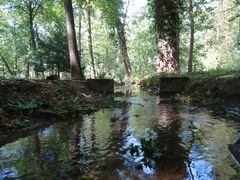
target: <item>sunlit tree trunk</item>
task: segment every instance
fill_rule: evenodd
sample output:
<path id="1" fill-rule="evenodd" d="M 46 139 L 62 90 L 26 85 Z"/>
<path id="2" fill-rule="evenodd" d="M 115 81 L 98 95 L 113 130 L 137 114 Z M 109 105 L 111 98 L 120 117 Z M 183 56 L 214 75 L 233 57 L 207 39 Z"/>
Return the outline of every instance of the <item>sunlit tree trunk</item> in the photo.
<path id="1" fill-rule="evenodd" d="M 95 79 L 96 77 L 96 75 L 95 64 L 93 50 L 92 35 L 91 19 L 91 4 L 90 6 L 91 1 L 89 0 L 88 1 L 87 13 L 88 29 L 88 38 L 89 52 L 91 61 L 91 65 L 93 70 L 93 75 Z"/>
<path id="2" fill-rule="evenodd" d="M 154 10 L 155 16 L 155 21 L 157 36 L 157 49 L 158 47 L 157 55 L 157 59 L 156 66 L 157 72 L 178 72 L 180 71 L 179 62 L 179 23 L 178 0 L 171 0 L 173 1 L 165 0 L 155 0 L 155 7 L 154 5 L 155 11 Z"/>
<path id="3" fill-rule="evenodd" d="M 81 31 L 82 27 L 82 17 L 80 11 L 79 14 L 79 29 L 77 30 L 79 30 L 78 34 L 79 34 L 78 40 L 78 44 L 79 54 L 80 60 L 82 57 L 82 51 L 81 53 L 82 47 L 82 41 L 81 43 L 82 36 L 81 32 L 83 31 Z"/>
<path id="4" fill-rule="evenodd" d="M 44 79 L 45 79 L 44 71 L 44 67 L 43 58 L 40 58 L 39 61 L 40 61 L 38 65 L 37 63 L 37 70 L 36 68 L 38 74 L 39 71 L 40 73 L 41 71 L 41 78 Z M 36 41 L 39 42 L 41 41 L 39 35 L 37 25 L 35 27 L 36 37 Z"/>
<path id="5" fill-rule="evenodd" d="M 117 31 L 119 39 L 120 51 L 124 64 L 125 70 L 128 77 L 129 78 L 130 78 L 132 74 L 132 70 L 128 54 L 126 42 L 125 32 L 124 25 L 125 27 L 124 23 L 121 22 L 120 18 L 118 18 L 117 23 Z"/>
<path id="6" fill-rule="evenodd" d="M 222 1 L 218 1 L 218 8 L 217 12 L 218 16 L 217 19 L 216 34 L 216 55 L 217 53 L 216 62 L 216 69 L 220 69 L 221 67 L 220 46 L 221 46 L 220 41 L 221 31 L 220 33 L 221 29 L 221 25 L 222 27 L 221 21 L 221 17 L 222 5 Z"/>
<path id="7" fill-rule="evenodd" d="M 192 72 L 193 70 L 193 58 L 194 42 L 194 32 L 195 34 L 194 25 L 195 27 L 194 21 L 193 6 L 193 0 L 189 0 L 189 9 L 190 25 L 190 40 L 189 49 L 188 64 L 188 72 Z"/>
<path id="8" fill-rule="evenodd" d="M 29 38 L 30 44 L 30 50 L 33 52 L 37 51 L 36 50 L 36 43 L 35 38 L 34 25 L 33 20 L 34 22 L 34 7 L 33 9 L 32 5 L 30 1 L 28 5 L 29 19 L 29 24 L 30 40 Z M 28 59 L 27 68 L 27 79 L 29 79 L 30 73 L 30 63 Z M 37 73 L 36 74 L 38 77 Z"/>
<path id="9" fill-rule="evenodd" d="M 18 58 L 17 47 L 16 43 L 17 45 L 16 36 L 17 36 L 16 31 L 16 22 L 14 22 L 13 27 L 13 33 L 15 37 L 14 39 L 13 37 L 14 43 L 14 63 L 15 73 L 17 76 L 18 68 Z"/>
<path id="10" fill-rule="evenodd" d="M 73 14 L 72 1 L 70 0 L 64 0 L 64 4 L 66 20 L 67 34 L 68 42 L 69 56 L 70 60 L 70 64 L 71 78 L 74 79 L 84 79 L 84 78 L 81 67 L 80 60 L 78 53 L 77 45 L 76 40 L 76 36 L 74 26 L 74 18 Z"/>

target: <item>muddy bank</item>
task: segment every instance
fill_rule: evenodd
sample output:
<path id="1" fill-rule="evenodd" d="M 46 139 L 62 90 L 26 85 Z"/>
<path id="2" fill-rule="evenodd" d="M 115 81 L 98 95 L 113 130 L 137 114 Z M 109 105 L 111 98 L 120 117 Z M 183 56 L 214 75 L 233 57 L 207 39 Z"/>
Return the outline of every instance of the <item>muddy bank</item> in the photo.
<path id="1" fill-rule="evenodd" d="M 91 90 L 88 86 L 87 81 L 63 81 L 58 80 L 54 81 L 40 80 L 1 80 L 0 83 L 0 144 L 3 144 L 9 135 L 14 134 L 23 134 L 23 132 L 27 132 L 60 120 L 65 120 L 96 111 L 101 108 L 109 108 L 123 105 L 123 102 L 114 101 L 114 94 L 106 94 Z"/>

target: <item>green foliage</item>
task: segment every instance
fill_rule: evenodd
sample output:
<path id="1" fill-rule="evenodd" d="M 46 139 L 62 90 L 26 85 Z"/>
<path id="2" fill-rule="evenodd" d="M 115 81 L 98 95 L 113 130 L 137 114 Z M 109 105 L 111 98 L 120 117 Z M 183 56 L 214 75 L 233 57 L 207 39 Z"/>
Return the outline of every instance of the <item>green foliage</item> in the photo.
<path id="1" fill-rule="evenodd" d="M 110 109 L 127 106 L 129 104 L 125 101 L 117 101 L 113 100 L 113 97 L 109 95 L 110 96 L 101 97 L 97 97 L 99 98 L 92 103 L 94 104 L 90 104 L 78 97 L 71 97 L 66 99 L 64 96 L 62 99 L 62 103 L 59 105 L 54 107 L 55 109 L 70 112 L 83 112 L 81 111 L 90 112 L 95 111 L 101 108 L 106 109 Z"/>
<path id="2" fill-rule="evenodd" d="M 141 145 L 135 145 L 132 143 L 127 149 L 132 157 L 140 158 L 141 156 L 141 160 L 135 164 L 135 168 L 139 170 L 141 170 L 143 169 L 143 165 L 147 167 L 152 168 L 153 167 L 152 162 L 152 160 L 156 160 L 160 158 L 161 158 L 163 151 L 156 147 L 154 142 L 152 138 L 148 139 L 143 139 L 143 137 L 140 141 Z"/>
<path id="3" fill-rule="evenodd" d="M 239 120 L 240 118 L 240 112 L 231 111 L 227 111 L 227 117 L 231 119 Z"/>
<path id="4" fill-rule="evenodd" d="M 181 103 L 187 103 L 191 102 L 192 99 L 191 96 L 183 95 L 185 94 L 179 94 L 179 93 L 175 95 L 170 98 L 171 100 L 180 102 Z"/>
<path id="5" fill-rule="evenodd" d="M 93 106 L 95 105 L 88 104 L 81 99 L 82 98 L 76 97 L 72 97 L 65 99 L 64 97 L 62 104 L 61 102 L 60 106 L 54 107 L 57 108 L 59 111 L 59 109 L 63 111 L 72 112 L 89 111 L 93 111 L 98 110 Z"/>
<path id="6" fill-rule="evenodd" d="M 41 97 L 37 97 L 35 100 L 29 101 L 25 101 L 24 99 L 17 97 L 10 97 L 12 98 L 8 98 L 8 100 L 7 100 L 9 105 L 12 105 L 16 107 L 17 109 L 24 110 L 39 109 L 39 108 L 44 106 L 48 106 L 50 105 L 48 100 L 45 99 Z"/>
<path id="7" fill-rule="evenodd" d="M 215 106 L 217 106 L 222 104 L 225 102 L 220 98 L 211 98 L 210 100 L 209 98 L 208 104 Z"/>
<path id="8" fill-rule="evenodd" d="M 155 27 L 153 22 L 156 3 L 161 1 L 148 0 L 148 7 L 146 7 L 130 18 L 125 16 L 125 1 L 119 0 L 91 0 L 91 4 L 87 5 L 85 0 L 77 0 L 74 6 L 75 23 L 78 43 L 80 42 L 79 37 L 79 17 L 81 14 L 81 38 L 81 54 L 87 77 L 91 74 L 86 28 L 87 24 L 87 20 L 84 14 L 84 9 L 90 6 L 92 13 L 92 30 L 94 54 L 94 58 L 96 62 L 96 70 L 99 78 L 113 78 L 118 81 L 124 81 L 125 76 L 124 67 L 119 51 L 119 45 L 116 30 L 116 23 L 118 18 L 122 19 L 127 18 L 125 26 L 128 52 L 133 71 L 133 79 L 141 79 L 147 75 L 155 72 L 156 48 L 157 50 Z M 48 0 L 30 0 L 35 4 L 40 6 L 33 20 L 36 45 L 36 50 L 31 50 L 29 42 L 29 19 L 26 7 L 25 1 L 9 0 L 2 0 L 0 3 L 0 51 L 10 69 L 10 72 L 0 57 L 0 76 L 4 78 L 24 78 L 26 73 L 28 63 L 30 63 L 30 70 L 31 78 L 35 78 L 38 72 L 43 72 L 45 76 L 54 73 L 69 72 L 68 50 L 67 43 L 63 2 L 59 0 L 54 1 Z M 195 39 L 193 65 L 194 72 L 203 72 L 211 70 L 239 70 L 240 66 L 238 44 L 240 38 L 239 31 L 239 17 L 238 13 L 239 3 L 234 0 L 213 1 L 197 0 L 194 3 Z M 180 38 L 180 62 L 183 73 L 187 70 L 187 66 L 189 39 L 189 22 L 188 1 L 183 0 L 179 1 L 172 1 L 174 8 L 179 9 L 180 19 L 178 25 L 181 21 Z M 168 19 L 168 13 L 164 14 L 161 6 L 156 13 L 163 13 L 159 22 L 162 28 L 167 28 L 171 23 Z M 150 82 L 153 86 L 156 82 L 153 78 Z"/>
<path id="9" fill-rule="evenodd" d="M 155 159 L 155 160 L 160 158 L 163 152 L 162 151 L 162 150 L 157 147 L 156 146 L 152 138 L 148 139 L 149 140 L 145 139 L 141 138 L 143 139 L 140 139 L 141 147 L 141 149 L 145 157 L 153 159 Z"/>
<path id="10" fill-rule="evenodd" d="M 26 127 L 30 125 L 31 123 L 31 121 L 27 119 L 23 119 L 20 118 L 16 119 L 15 119 L 13 123 L 19 127 Z"/>
<path id="11" fill-rule="evenodd" d="M 98 75 L 99 80 L 100 79 L 104 79 L 106 77 L 106 73 L 104 72 L 100 72 Z"/>
<path id="12" fill-rule="evenodd" d="M 151 75 L 144 78 L 140 81 L 140 85 L 143 86 L 150 86 L 150 87 L 159 85 L 159 74 L 153 74 L 155 75 Z"/>

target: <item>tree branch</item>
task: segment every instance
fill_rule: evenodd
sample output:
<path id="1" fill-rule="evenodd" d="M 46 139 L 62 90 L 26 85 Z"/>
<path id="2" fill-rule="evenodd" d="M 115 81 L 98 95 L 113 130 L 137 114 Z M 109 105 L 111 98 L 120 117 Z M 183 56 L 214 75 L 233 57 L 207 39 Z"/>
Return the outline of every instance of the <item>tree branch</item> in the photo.
<path id="1" fill-rule="evenodd" d="M 42 5 L 43 4 L 39 3 L 35 5 L 33 11 L 33 20 L 37 14 L 39 10 L 42 6 Z"/>

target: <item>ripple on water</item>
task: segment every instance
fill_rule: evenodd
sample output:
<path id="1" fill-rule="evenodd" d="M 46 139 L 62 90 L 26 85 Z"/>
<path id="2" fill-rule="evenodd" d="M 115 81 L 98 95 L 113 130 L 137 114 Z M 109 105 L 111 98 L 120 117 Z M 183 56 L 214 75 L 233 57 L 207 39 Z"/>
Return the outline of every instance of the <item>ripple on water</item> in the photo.
<path id="1" fill-rule="evenodd" d="M 231 143 L 239 136 L 240 128 L 240 123 L 216 117 L 206 110 L 195 106 L 169 103 L 156 104 L 157 98 L 141 92 L 138 89 L 132 92 L 132 97 L 123 97 L 131 103 L 129 107 L 118 108 L 111 110 L 101 110 L 91 115 L 87 115 L 80 118 L 69 121 L 56 123 L 46 128 L 42 128 L 38 132 L 34 132 L 29 136 L 5 145 L 0 148 L 0 179 L 23 177 L 30 179 L 41 177 L 51 179 L 57 178 L 78 177 L 93 178 L 96 176 L 103 179 L 113 178 L 118 179 L 156 179 L 160 177 L 168 179 L 238 179 L 240 176 L 240 167 L 235 163 L 227 149 L 227 145 Z M 141 139 L 152 140 L 155 147 L 162 152 L 161 158 L 155 159 L 147 156 L 141 151 L 140 155 L 130 155 L 129 146 L 142 148 Z M 151 168 L 145 165 L 141 159 L 148 158 L 151 164 Z M 142 163 L 142 170 L 138 170 L 135 166 Z"/>

